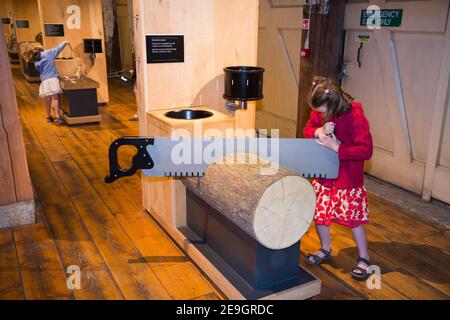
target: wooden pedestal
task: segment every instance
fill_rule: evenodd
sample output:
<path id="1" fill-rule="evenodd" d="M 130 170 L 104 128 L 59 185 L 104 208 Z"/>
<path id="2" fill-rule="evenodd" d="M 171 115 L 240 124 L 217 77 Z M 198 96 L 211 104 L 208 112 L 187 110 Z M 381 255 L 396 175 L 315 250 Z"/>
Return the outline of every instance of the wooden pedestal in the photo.
<path id="1" fill-rule="evenodd" d="M 156 0 L 134 1 L 133 9 L 136 20 L 134 28 L 137 75 L 137 100 L 141 135 L 156 137 L 170 137 L 177 128 L 185 129 L 193 136 L 203 136 L 206 129 L 215 127 L 219 131 L 229 129 L 255 129 L 255 103 L 248 103 L 248 109 L 235 111 L 234 118 L 221 113 L 216 113 L 217 117 L 201 120 L 202 130 L 192 135 L 196 121 L 169 120 L 163 116 L 164 109 L 195 105 L 207 105 L 216 110 L 224 110 L 225 101 L 223 97 L 224 88 L 223 67 L 243 65 L 257 66 L 258 17 L 259 0 L 253 0 L 220 0 L 200 1 L 180 0 L 178 7 L 170 6 L 167 2 Z M 187 227 L 186 204 L 186 190 L 181 181 L 176 178 L 143 177 L 143 205 L 171 236 L 222 291 L 230 299 L 245 299 L 250 297 L 242 293 L 212 261 L 209 257 L 180 230 Z M 176 63 L 147 63 L 147 35 L 165 35 L 176 34 L 184 36 L 184 62 Z M 281 298 L 292 299 L 304 299 L 320 292 L 320 282 L 316 281 L 310 288 L 302 290 L 300 286 L 285 290 L 280 294 L 265 295 L 264 298 L 273 299 Z M 207 18 L 199 20 L 199 16 Z"/>
<path id="2" fill-rule="evenodd" d="M 227 298 L 234 300 L 256 299 L 263 300 L 304 300 L 319 294 L 321 289 L 321 281 L 306 270 L 299 267 L 298 272 L 300 281 L 294 286 L 283 284 L 279 287 L 274 287 L 264 290 L 256 290 L 249 285 L 234 269 L 207 244 L 202 241 L 186 224 L 178 227 L 178 228 L 168 224 L 154 212 L 150 210 L 150 213 L 157 221 L 160 225 L 184 251 L 199 267 L 220 289 Z M 239 248 L 234 249 L 239 250 Z"/>
<path id="3" fill-rule="evenodd" d="M 72 77 L 73 78 L 63 78 L 60 80 L 63 91 L 62 98 L 61 109 L 63 112 L 63 118 L 69 125 L 74 124 L 93 123 L 101 121 L 101 117 L 99 114 L 98 108 L 97 93 L 98 83 L 95 81 L 86 77 L 81 77 L 80 79 Z"/>
<path id="4" fill-rule="evenodd" d="M 185 225 L 186 217 L 186 211 L 185 207 L 186 199 L 186 190 L 184 186 L 178 178 L 154 177 L 144 177 L 144 207 L 149 211 L 155 214 L 157 218 L 162 220 L 169 225 L 175 227 Z M 226 130 L 234 130 L 234 122 L 233 118 L 204 106 L 198 107 L 187 107 L 190 109 L 204 110 L 212 112 L 213 116 L 208 118 L 196 120 L 184 120 L 172 119 L 165 116 L 168 111 L 180 109 L 160 110 L 147 112 L 148 131 L 147 135 L 153 137 L 172 137 L 178 130 L 182 130 L 192 137 L 211 136 L 207 131 L 215 128 L 215 132 L 225 135 Z"/>
<path id="5" fill-rule="evenodd" d="M 31 83 L 34 82 L 40 82 L 40 76 L 33 63 L 27 62 L 21 56 L 21 68 L 22 74 L 27 81 Z"/>
<path id="6" fill-rule="evenodd" d="M 8 50 L 9 60 L 10 58 L 10 63 L 14 64 L 18 64 L 20 63 L 19 56 L 19 52 L 16 50 Z"/>
<path id="7" fill-rule="evenodd" d="M 207 204 L 194 200 L 192 196 L 187 197 L 186 188 L 179 178 L 153 177 L 144 177 L 144 206 L 157 221 L 221 290 L 229 299 L 307 299 L 320 293 L 321 282 L 308 272 L 298 266 L 299 254 L 298 244 L 281 251 L 267 249 L 232 226 L 224 217 L 209 211 Z M 208 134 L 207 130 L 213 128 L 224 134 L 226 129 L 235 129 L 235 119 L 224 114 L 204 107 L 193 108 L 214 112 L 214 117 L 194 121 L 169 119 L 163 115 L 170 110 L 160 110 L 147 112 L 147 136 L 158 137 L 171 137 L 177 129 L 184 129 L 192 136 L 204 136 Z M 205 229 L 206 219 L 210 225 Z M 223 246 L 228 245 L 228 250 Z"/>
<path id="8" fill-rule="evenodd" d="M 236 225 L 188 189 L 187 194 L 187 226 L 178 228 L 194 245 L 232 284 L 247 299 L 260 299 L 270 296 L 282 297 L 290 290 L 302 290 L 303 299 L 320 293 L 320 281 L 299 266 L 300 253 L 299 242 L 287 248 L 279 250 L 271 250 L 263 246 Z"/>

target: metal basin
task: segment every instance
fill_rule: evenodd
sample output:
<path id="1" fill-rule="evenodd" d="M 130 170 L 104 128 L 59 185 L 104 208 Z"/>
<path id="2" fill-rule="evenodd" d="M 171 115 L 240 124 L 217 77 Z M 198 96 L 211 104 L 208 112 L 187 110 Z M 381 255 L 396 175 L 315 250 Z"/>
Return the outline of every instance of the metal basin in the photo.
<path id="1" fill-rule="evenodd" d="M 193 120 L 207 118 L 213 116 L 213 113 L 209 111 L 203 110 L 183 109 L 179 110 L 166 112 L 165 116 L 169 118 L 176 119 L 189 120 Z"/>

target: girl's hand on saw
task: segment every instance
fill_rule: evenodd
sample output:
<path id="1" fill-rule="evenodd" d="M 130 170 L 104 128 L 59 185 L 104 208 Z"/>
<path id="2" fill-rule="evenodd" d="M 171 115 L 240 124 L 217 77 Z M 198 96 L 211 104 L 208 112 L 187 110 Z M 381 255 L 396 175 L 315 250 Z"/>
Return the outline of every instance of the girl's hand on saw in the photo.
<path id="1" fill-rule="evenodd" d="M 325 135 L 321 135 L 320 137 L 316 142 L 326 147 L 331 150 L 335 151 L 337 153 L 339 149 L 340 142 L 339 142 L 334 134 L 330 135 L 332 136 Z"/>

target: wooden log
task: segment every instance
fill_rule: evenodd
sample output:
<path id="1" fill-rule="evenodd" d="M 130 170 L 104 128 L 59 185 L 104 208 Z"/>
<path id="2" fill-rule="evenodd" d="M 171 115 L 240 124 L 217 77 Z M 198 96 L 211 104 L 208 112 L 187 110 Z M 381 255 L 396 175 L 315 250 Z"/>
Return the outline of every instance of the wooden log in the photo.
<path id="1" fill-rule="evenodd" d="M 208 167 L 203 177 L 185 178 L 183 182 L 187 188 L 202 198 L 210 205 L 224 215 L 261 244 L 270 249 L 284 249 L 296 243 L 308 229 L 312 221 L 315 208 L 315 193 L 310 183 L 306 179 L 287 169 L 280 167 L 277 172 L 272 175 L 262 175 L 260 170 L 266 166 L 256 155 L 239 153 L 229 155 Z"/>

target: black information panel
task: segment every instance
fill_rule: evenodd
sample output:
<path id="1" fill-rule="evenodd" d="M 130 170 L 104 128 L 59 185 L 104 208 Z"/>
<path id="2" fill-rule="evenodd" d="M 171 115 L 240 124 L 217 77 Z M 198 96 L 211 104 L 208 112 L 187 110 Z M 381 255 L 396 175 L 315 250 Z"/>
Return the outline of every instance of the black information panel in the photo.
<path id="1" fill-rule="evenodd" d="M 154 63 L 173 63 L 184 62 L 184 35 L 146 35 L 147 63 L 151 64 Z"/>
<path id="2" fill-rule="evenodd" d="M 16 27 L 19 28 L 29 28 L 29 20 L 16 20 Z"/>
<path id="3" fill-rule="evenodd" d="M 64 35 L 64 24 L 46 24 L 48 23 L 44 24 L 45 30 L 45 35 L 51 37 L 63 37 Z"/>
<path id="4" fill-rule="evenodd" d="M 10 18 L 4 17 L 2 18 L 1 19 L 1 24 L 10 24 L 11 22 Z"/>

